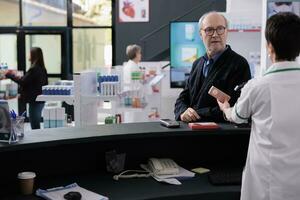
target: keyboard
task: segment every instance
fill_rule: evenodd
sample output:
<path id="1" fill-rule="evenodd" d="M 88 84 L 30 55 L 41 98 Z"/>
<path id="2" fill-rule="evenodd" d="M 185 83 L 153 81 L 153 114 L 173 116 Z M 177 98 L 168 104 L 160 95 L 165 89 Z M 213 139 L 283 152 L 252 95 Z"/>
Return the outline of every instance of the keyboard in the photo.
<path id="1" fill-rule="evenodd" d="M 209 181 L 214 185 L 241 185 L 242 175 L 242 169 L 219 169 L 215 170 L 212 170 L 208 175 Z"/>

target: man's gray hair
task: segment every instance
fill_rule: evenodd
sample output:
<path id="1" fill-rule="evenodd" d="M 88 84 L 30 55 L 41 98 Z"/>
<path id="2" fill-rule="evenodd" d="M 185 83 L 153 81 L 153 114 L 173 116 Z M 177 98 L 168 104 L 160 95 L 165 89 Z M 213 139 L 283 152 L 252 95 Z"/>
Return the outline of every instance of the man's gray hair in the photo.
<path id="1" fill-rule="evenodd" d="M 203 15 L 202 16 L 199 20 L 198 25 L 199 30 L 201 30 L 203 22 L 203 21 L 207 15 L 214 13 L 218 14 L 224 18 L 225 22 L 225 27 L 228 28 L 228 23 L 229 25 L 228 21 L 224 15 L 219 13 L 220 12 L 213 11 L 209 11 L 211 12 L 208 12 Z"/>
<path id="2" fill-rule="evenodd" d="M 128 45 L 126 49 L 126 54 L 130 60 L 131 60 L 135 58 L 137 53 L 140 51 L 141 51 L 141 47 L 139 45 L 133 44 L 132 45 Z"/>

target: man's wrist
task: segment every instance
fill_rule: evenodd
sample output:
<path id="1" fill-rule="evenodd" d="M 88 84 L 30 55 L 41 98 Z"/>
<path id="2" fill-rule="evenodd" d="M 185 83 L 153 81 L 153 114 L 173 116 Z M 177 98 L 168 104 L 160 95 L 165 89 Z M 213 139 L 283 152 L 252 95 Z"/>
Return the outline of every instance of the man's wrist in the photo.
<path id="1" fill-rule="evenodd" d="M 232 109 L 230 106 L 229 108 L 225 108 L 223 112 L 223 117 L 224 115 L 225 120 L 230 121 L 232 121 L 231 113 Z"/>
<path id="2" fill-rule="evenodd" d="M 184 121 L 183 118 L 184 113 L 183 113 L 181 114 L 180 115 L 180 120 L 183 121 Z"/>

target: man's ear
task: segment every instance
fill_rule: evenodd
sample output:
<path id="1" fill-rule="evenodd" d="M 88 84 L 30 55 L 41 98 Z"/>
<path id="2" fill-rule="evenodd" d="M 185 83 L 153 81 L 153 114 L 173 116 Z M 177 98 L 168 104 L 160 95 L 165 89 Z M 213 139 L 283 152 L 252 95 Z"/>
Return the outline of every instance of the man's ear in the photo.
<path id="1" fill-rule="evenodd" d="M 202 40 L 203 40 L 202 33 L 200 29 L 199 31 L 199 35 L 201 39 Z"/>

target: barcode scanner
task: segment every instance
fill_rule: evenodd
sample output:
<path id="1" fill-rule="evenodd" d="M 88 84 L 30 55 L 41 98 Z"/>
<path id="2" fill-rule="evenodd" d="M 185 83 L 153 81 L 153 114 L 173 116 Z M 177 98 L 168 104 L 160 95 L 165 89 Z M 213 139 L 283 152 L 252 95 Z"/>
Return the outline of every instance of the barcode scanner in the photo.
<path id="1" fill-rule="evenodd" d="M 74 191 L 69 191 L 71 192 L 66 193 L 64 196 L 65 199 L 68 200 L 81 200 L 82 195 L 78 192 Z"/>

